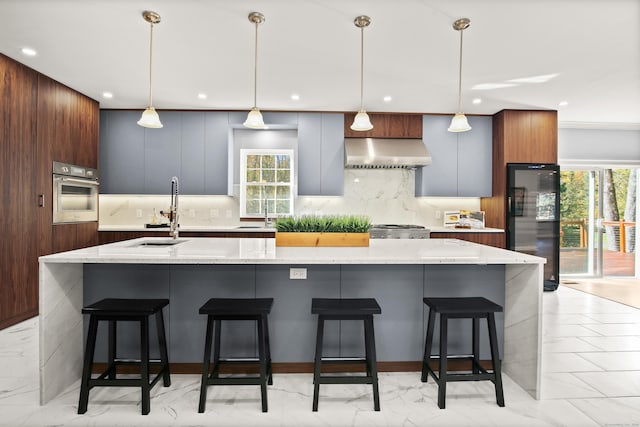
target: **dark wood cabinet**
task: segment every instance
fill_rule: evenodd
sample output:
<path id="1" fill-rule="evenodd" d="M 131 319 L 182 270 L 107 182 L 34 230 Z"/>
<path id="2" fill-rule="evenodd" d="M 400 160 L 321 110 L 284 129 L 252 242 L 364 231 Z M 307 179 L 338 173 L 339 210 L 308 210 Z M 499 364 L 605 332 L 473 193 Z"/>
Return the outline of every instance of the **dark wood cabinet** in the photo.
<path id="1" fill-rule="evenodd" d="M 397 114 L 375 113 L 368 113 L 370 120 L 373 125 L 373 129 L 369 131 L 353 131 L 350 127 L 352 124 L 356 113 L 345 113 L 344 118 L 344 138 L 412 138 L 421 139 L 423 129 L 422 114 Z"/>
<path id="2" fill-rule="evenodd" d="M 5 56 L 0 53 L 0 186 L 2 190 L 3 218 L 0 224 L 2 239 L 0 254 L 0 330 L 38 314 L 38 257 L 56 251 L 73 249 L 97 242 L 97 223 L 69 225 L 70 232 L 64 233 L 62 229 L 55 230 L 52 224 L 52 161 L 56 160 L 94 167 L 98 165 L 98 141 L 99 107 L 97 102 Z"/>
<path id="3" fill-rule="evenodd" d="M 457 239 L 501 248 L 505 248 L 504 232 L 432 232 L 430 235 L 431 238 L 440 238 Z"/>
<path id="4" fill-rule="evenodd" d="M 0 329 L 35 315 L 38 310 L 38 272 L 37 268 L 38 242 L 38 226 L 36 186 L 37 178 L 34 173 L 37 167 L 36 124 L 37 72 L 0 54 L 0 188 L 2 192 L 2 220 L 0 220 L 0 271 Z"/>
<path id="5" fill-rule="evenodd" d="M 519 110 L 503 110 L 493 115 L 493 149 L 492 162 L 493 166 L 492 187 L 492 197 L 481 198 L 481 209 L 485 211 L 485 223 L 487 227 L 506 229 L 506 163 L 557 163 L 557 111 Z M 506 241 L 502 247 L 506 247 Z"/>
<path id="6" fill-rule="evenodd" d="M 91 222 L 89 223 L 57 224 L 52 226 L 52 236 L 53 238 L 52 253 L 62 252 L 97 245 L 98 243 L 98 222 Z"/>

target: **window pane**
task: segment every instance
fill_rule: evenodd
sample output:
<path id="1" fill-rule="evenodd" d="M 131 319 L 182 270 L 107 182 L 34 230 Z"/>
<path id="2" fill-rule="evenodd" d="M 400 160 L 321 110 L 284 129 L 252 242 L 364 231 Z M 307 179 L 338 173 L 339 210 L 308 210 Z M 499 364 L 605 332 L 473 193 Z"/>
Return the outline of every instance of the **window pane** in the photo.
<path id="1" fill-rule="evenodd" d="M 246 208 L 247 214 L 260 214 L 260 200 L 247 200 L 246 204 Z"/>
<path id="2" fill-rule="evenodd" d="M 289 200 L 278 200 L 277 203 L 277 210 L 276 212 L 280 214 L 291 214 L 290 209 L 290 204 Z"/>
<path id="3" fill-rule="evenodd" d="M 264 186 L 264 190 L 263 197 L 267 198 L 268 199 L 274 199 L 275 197 L 275 186 Z"/>
<path id="4" fill-rule="evenodd" d="M 290 169 L 290 166 L 289 155 L 277 155 L 276 158 L 277 164 L 277 168 L 280 169 Z"/>
<path id="5" fill-rule="evenodd" d="M 262 168 L 275 168 L 275 155 L 263 155 L 262 158 Z"/>
<path id="6" fill-rule="evenodd" d="M 285 183 L 289 183 L 290 181 L 290 170 L 277 170 L 277 182 Z"/>
<path id="7" fill-rule="evenodd" d="M 246 196 L 247 200 L 260 200 L 262 197 L 261 190 L 261 186 L 253 185 L 248 185 L 246 189 Z"/>
<path id="8" fill-rule="evenodd" d="M 246 162 L 247 168 L 259 168 L 260 166 L 260 156 L 258 155 L 247 155 L 247 160 Z"/>
<path id="9" fill-rule="evenodd" d="M 246 181 L 249 183 L 255 183 L 259 182 L 260 173 L 260 169 L 247 169 L 246 176 Z"/>
<path id="10" fill-rule="evenodd" d="M 275 170 L 271 169 L 267 170 L 263 169 L 262 172 L 262 182 L 265 183 L 274 183 L 275 181 Z"/>
<path id="11" fill-rule="evenodd" d="M 290 196 L 290 187 L 288 186 L 278 186 L 276 190 L 277 198 L 278 199 L 288 199 Z"/>
<path id="12" fill-rule="evenodd" d="M 268 212 L 271 213 L 276 213 L 275 206 L 276 208 L 275 201 L 276 200 L 271 200 L 267 199 Z"/>

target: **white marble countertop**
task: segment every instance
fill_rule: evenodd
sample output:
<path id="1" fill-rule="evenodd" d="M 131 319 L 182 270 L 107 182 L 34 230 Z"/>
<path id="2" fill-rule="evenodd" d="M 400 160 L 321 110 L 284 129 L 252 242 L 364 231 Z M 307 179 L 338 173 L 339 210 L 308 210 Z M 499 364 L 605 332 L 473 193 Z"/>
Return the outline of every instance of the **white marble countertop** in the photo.
<path id="1" fill-rule="evenodd" d="M 275 232 L 275 227 L 265 227 L 262 225 L 251 225 L 250 223 L 246 225 L 210 225 L 200 226 L 192 225 L 180 226 L 179 231 L 182 232 L 244 232 Z M 170 227 L 152 228 L 147 228 L 143 225 L 99 225 L 98 231 L 104 231 L 129 232 L 133 231 L 140 232 L 161 232 L 168 233 Z"/>
<path id="2" fill-rule="evenodd" d="M 179 238 L 179 243 L 172 245 L 157 245 L 159 243 L 170 243 L 172 238 L 160 237 L 146 237 L 39 257 L 40 262 L 55 263 L 119 263 L 142 264 L 541 264 L 547 262 L 544 258 L 454 239 L 370 239 L 370 247 L 276 247 L 274 238 Z M 155 243 L 155 245 L 142 245 L 145 243 Z"/>
<path id="3" fill-rule="evenodd" d="M 182 232 L 275 232 L 275 228 L 256 225 L 234 225 L 226 226 L 220 225 L 188 226 L 181 226 L 179 230 Z M 121 231 L 126 232 L 133 231 L 156 232 L 168 232 L 168 227 L 162 228 L 145 228 L 144 225 L 100 225 L 97 231 Z M 438 226 L 425 226 L 432 232 L 461 233 L 500 233 L 505 230 L 496 228 L 475 228 L 467 229 Z"/>
<path id="4" fill-rule="evenodd" d="M 427 226 L 430 230 L 432 232 L 460 233 L 501 233 L 505 231 L 503 229 L 493 228 L 459 228 L 439 226 Z"/>

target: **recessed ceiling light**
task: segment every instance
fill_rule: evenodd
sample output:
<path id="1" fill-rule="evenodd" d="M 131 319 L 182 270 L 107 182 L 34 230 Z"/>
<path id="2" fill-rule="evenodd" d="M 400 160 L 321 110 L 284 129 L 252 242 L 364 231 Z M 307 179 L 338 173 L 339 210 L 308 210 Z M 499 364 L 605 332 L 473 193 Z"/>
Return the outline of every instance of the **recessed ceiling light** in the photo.
<path id="1" fill-rule="evenodd" d="M 482 99 L 478 98 L 476 98 L 472 100 L 472 103 L 475 104 L 480 104 L 482 103 Z"/>
<path id="2" fill-rule="evenodd" d="M 32 57 L 36 55 L 37 52 L 33 49 L 28 47 L 23 47 L 21 50 L 21 51 L 24 55 Z"/>
<path id="3" fill-rule="evenodd" d="M 301 97 L 297 94 L 292 94 L 291 97 L 292 100 L 299 100 L 300 98 Z"/>
<path id="4" fill-rule="evenodd" d="M 207 97 L 207 95 L 203 93 L 200 93 L 196 96 L 200 99 L 206 99 Z"/>
<path id="5" fill-rule="evenodd" d="M 382 99 L 386 102 L 390 102 L 392 99 L 392 97 L 390 96 L 386 96 Z"/>
<path id="6" fill-rule="evenodd" d="M 113 93 L 109 92 L 103 92 L 102 96 L 109 99 L 113 98 Z"/>
<path id="7" fill-rule="evenodd" d="M 558 105 L 561 107 L 567 106 L 569 103 L 566 101 L 561 101 Z"/>

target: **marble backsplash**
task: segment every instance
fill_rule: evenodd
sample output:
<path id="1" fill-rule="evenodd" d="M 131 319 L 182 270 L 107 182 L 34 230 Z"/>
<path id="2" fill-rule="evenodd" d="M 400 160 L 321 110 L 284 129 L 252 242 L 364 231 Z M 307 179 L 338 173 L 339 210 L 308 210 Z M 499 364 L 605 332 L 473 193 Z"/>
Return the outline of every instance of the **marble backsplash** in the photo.
<path id="1" fill-rule="evenodd" d="M 294 205 L 295 215 L 312 214 L 324 215 L 331 214 L 360 214 L 370 216 L 372 223 L 408 223 L 429 226 L 442 226 L 442 219 L 437 216 L 444 211 L 461 209 L 478 210 L 480 206 L 480 198 L 415 197 L 415 174 L 414 170 L 396 169 L 344 169 L 344 196 L 306 196 L 296 197 Z M 154 209 L 159 218 L 159 211 L 168 209 L 170 202 L 170 195 L 100 195 L 99 206 L 99 220 L 101 226 L 136 226 L 152 222 Z M 231 196 L 196 196 L 182 195 L 179 199 L 180 222 L 182 226 L 227 226 L 239 224 L 239 199 Z"/>

